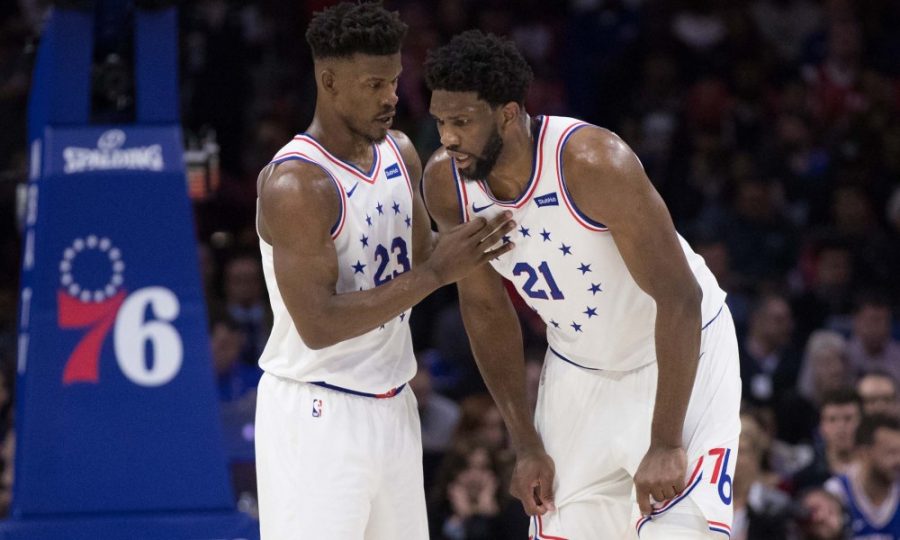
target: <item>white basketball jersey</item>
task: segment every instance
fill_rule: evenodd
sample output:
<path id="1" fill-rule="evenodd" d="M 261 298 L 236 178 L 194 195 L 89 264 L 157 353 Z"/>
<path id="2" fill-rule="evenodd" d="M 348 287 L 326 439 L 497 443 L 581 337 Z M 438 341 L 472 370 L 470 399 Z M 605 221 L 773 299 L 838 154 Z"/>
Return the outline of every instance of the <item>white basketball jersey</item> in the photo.
<path id="1" fill-rule="evenodd" d="M 331 231 L 337 253 L 339 272 L 336 288 L 338 294 L 369 289 L 384 284 L 412 267 L 412 189 L 409 176 L 395 141 L 389 136 L 379 144 L 373 144 L 373 165 L 368 173 L 333 156 L 310 135 L 300 134 L 280 150 L 273 159 L 274 164 L 289 160 L 303 160 L 321 167 L 333 180 L 341 203 L 340 214 Z M 414 374 L 416 368 L 408 322 L 409 311 L 365 334 L 319 350 L 313 350 L 304 344 L 285 306 L 275 277 L 272 246 L 260 238 L 263 269 L 274 317 L 272 332 L 260 359 L 260 368 L 275 375 L 300 381 L 321 383 L 356 392 L 381 395 L 405 384 Z"/>
<path id="2" fill-rule="evenodd" d="M 656 302 L 636 284 L 607 228 L 581 213 L 568 194 L 561 167 L 561 156 L 567 140 L 577 129 L 590 125 L 575 119 L 560 117 L 539 117 L 541 124 L 537 139 L 532 176 L 521 196 L 512 202 L 495 199 L 485 181 L 464 181 L 453 166 L 463 221 L 479 216 L 489 219 L 504 210 L 511 210 L 518 228 L 508 234 L 504 241 L 515 241 L 515 249 L 492 262 L 493 268 L 514 284 L 519 294 L 532 309 L 538 312 L 547 325 L 547 338 L 551 351 L 565 360 L 587 368 L 622 371 L 634 369 L 655 360 Z M 713 319 L 723 306 L 725 295 L 700 256 L 679 236 L 687 260 L 703 292 L 702 319 L 704 325 Z M 615 198 L 615 192 L 603 195 Z"/>

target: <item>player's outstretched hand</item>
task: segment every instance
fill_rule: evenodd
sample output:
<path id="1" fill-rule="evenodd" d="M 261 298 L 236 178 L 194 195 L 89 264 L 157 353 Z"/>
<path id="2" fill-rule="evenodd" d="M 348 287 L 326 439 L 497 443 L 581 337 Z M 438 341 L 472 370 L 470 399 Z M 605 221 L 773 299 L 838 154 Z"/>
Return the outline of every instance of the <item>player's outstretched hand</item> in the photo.
<path id="1" fill-rule="evenodd" d="M 510 241 L 494 248 L 515 225 L 508 210 L 499 214 L 489 221 L 479 217 L 441 233 L 430 257 L 423 265 L 435 274 L 441 285 L 451 283 L 460 280 L 476 267 L 511 250 L 515 245 Z"/>
<path id="2" fill-rule="evenodd" d="M 652 512 L 654 503 L 662 503 L 674 497 L 684 489 L 686 483 L 687 459 L 684 448 L 677 447 L 651 446 L 642 460 L 634 477 L 638 505 L 642 515 L 648 515 Z"/>
<path id="3" fill-rule="evenodd" d="M 510 493 L 522 502 L 525 511 L 529 516 L 542 515 L 549 511 L 555 510 L 553 485 L 555 476 L 555 466 L 553 460 L 543 449 L 543 448 L 518 452 L 510 487 Z"/>

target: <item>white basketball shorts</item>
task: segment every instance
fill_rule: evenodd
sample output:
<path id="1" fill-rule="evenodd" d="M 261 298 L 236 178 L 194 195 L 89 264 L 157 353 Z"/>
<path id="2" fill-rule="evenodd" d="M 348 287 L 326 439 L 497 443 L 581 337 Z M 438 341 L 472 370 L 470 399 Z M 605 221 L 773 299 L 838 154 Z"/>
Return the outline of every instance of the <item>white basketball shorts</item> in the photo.
<path id="1" fill-rule="evenodd" d="M 256 418 L 256 458 L 261 534 L 262 540 L 292 540 L 300 538 L 331 540 L 427 540 L 428 532 L 423 486 L 421 432 L 416 401 L 412 391 L 406 387 L 393 397 L 381 399 L 360 396 L 267 374 L 261 378 L 258 391 Z"/>
<path id="2" fill-rule="evenodd" d="M 535 540 L 578 540 L 648 538 L 670 538 L 723 539 L 729 537 L 732 517 L 732 484 L 740 430 L 739 412 L 741 392 L 737 343 L 732 318 L 726 306 L 701 332 L 701 351 L 696 378 L 683 429 L 683 444 L 688 457 L 685 489 L 677 496 L 658 505 L 651 516 L 640 517 L 634 497 L 633 477 L 649 445 L 651 425 L 657 382 L 657 366 L 655 362 L 628 372 L 590 370 L 570 364 L 549 350 L 546 357 L 535 418 L 536 426 L 556 467 L 555 494 L 556 511 L 532 519 L 531 534 Z"/>

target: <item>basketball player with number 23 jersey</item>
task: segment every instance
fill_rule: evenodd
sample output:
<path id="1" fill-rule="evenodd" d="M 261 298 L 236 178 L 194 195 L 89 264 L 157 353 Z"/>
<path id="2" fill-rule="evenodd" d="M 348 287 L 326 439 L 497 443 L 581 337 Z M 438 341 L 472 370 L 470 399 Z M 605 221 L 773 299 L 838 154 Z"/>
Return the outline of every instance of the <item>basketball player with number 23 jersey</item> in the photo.
<path id="1" fill-rule="evenodd" d="M 259 175 L 257 224 L 263 267 L 274 316 L 273 329 L 259 363 L 265 372 L 259 384 L 256 423 L 256 454 L 261 536 L 263 540 L 323 539 L 334 540 L 426 540 L 428 536 L 423 487 L 421 435 L 415 396 L 405 387 L 416 371 L 409 328 L 409 308 L 439 287 L 456 280 L 494 257 L 508 252 L 511 246 L 492 247 L 514 227 L 507 214 L 458 226 L 433 245 L 430 224 L 418 191 L 422 166 L 407 136 L 389 130 L 397 102 L 396 88 L 401 69 L 400 44 L 407 26 L 376 3 L 341 3 L 315 15 L 306 34 L 313 53 L 318 94 L 315 115 L 309 128 L 285 145 Z"/>
<path id="2" fill-rule="evenodd" d="M 460 224 L 511 212 L 517 227 L 500 241 L 516 247 L 458 281 L 461 311 L 477 363 L 510 431 L 517 459 L 510 488 L 531 517 L 531 539 L 586 540 L 632 538 L 676 540 L 730 538 L 732 484 L 739 432 L 740 383 L 735 329 L 722 291 L 701 257 L 677 234 L 666 207 L 629 146 L 611 132 L 572 118 L 528 115 L 523 106 L 532 71 L 511 42 L 469 30 L 428 55 L 425 78 L 432 92 L 430 110 L 440 133 L 442 146 L 426 164 L 423 187 L 426 205 L 442 232 Z M 501 278 L 509 280 L 526 303 L 546 321 L 548 343 L 536 412 L 526 408 L 522 332 Z"/>

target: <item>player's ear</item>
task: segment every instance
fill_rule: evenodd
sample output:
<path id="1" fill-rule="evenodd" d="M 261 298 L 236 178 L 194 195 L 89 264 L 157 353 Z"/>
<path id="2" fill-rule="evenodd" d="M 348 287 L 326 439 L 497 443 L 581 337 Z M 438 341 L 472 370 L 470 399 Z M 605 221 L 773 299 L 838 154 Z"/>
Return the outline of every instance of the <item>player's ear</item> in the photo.
<path id="1" fill-rule="evenodd" d="M 501 115 L 501 124 L 504 129 L 515 123 L 521 110 L 521 106 L 513 101 L 507 103 L 501 107 L 500 111 Z"/>
<path id="2" fill-rule="evenodd" d="M 319 85 L 323 91 L 334 94 L 337 92 L 336 85 L 336 76 L 334 71 L 328 67 L 317 66 L 317 72 Z"/>

